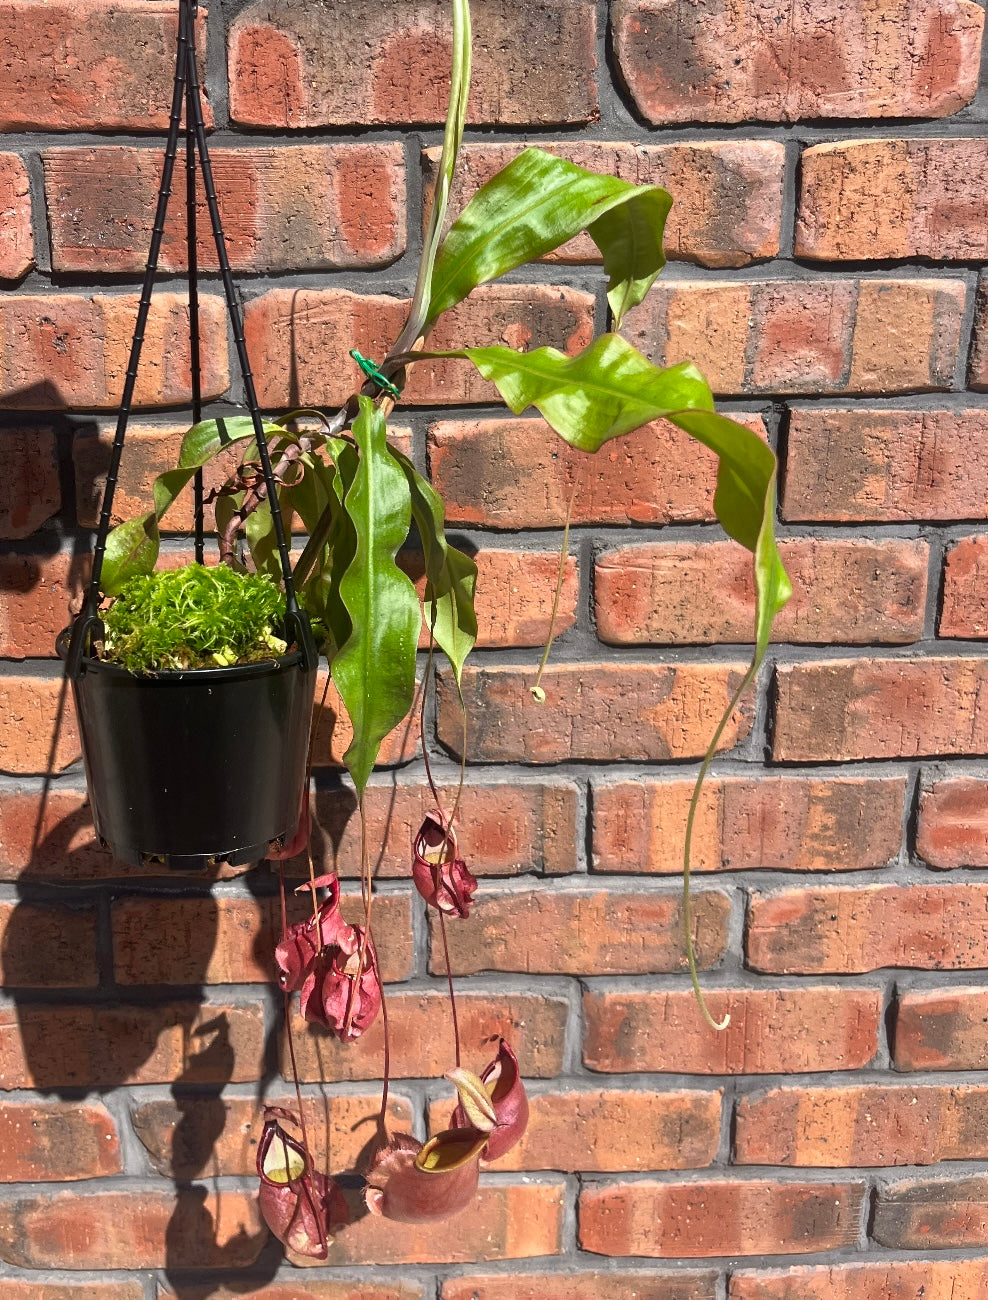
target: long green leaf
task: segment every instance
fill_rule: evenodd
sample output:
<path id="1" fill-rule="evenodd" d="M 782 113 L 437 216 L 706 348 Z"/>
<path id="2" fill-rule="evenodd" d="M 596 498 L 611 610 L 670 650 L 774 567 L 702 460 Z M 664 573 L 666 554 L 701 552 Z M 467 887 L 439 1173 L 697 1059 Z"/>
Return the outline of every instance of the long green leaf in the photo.
<path id="1" fill-rule="evenodd" d="M 612 176 L 599 175 L 538 149 L 528 148 L 479 189 L 450 230 L 436 259 L 428 321 L 466 297 L 472 289 L 555 249 L 585 229 L 600 249 L 609 278 L 608 299 L 618 324 L 625 311 L 642 300 L 664 264 L 662 242 L 665 220 L 672 203 L 669 193 L 657 186 L 636 186 Z"/>
<path id="2" fill-rule="evenodd" d="M 682 912 L 684 942 L 692 984 L 703 1016 L 714 1029 L 724 1029 L 730 1017 L 716 1023 L 707 1008 L 699 981 L 692 935 L 690 860 L 693 828 L 701 789 L 728 721 L 741 698 L 755 678 L 767 649 L 774 619 L 791 595 L 791 586 L 778 552 L 774 532 L 777 461 L 773 452 L 752 431 L 713 411 L 710 390 L 697 369 L 687 364 L 659 370 L 620 336 L 606 334 L 574 358 L 547 347 L 523 355 L 504 348 L 468 349 L 452 355 L 467 356 L 496 387 L 515 414 L 534 404 L 564 440 L 586 452 L 596 452 L 605 442 L 657 418 L 665 418 L 717 453 L 719 462 L 714 508 L 725 531 L 753 553 L 756 597 L 754 654 L 715 730 L 700 767 L 690 803 L 684 842 Z"/>
<path id="3" fill-rule="evenodd" d="M 476 643 L 478 627 L 474 604 L 477 568 L 472 558 L 448 543 L 445 534 L 445 509 L 442 499 L 429 482 L 420 475 L 408 458 L 392 449 L 392 453 L 406 475 L 410 489 L 412 513 L 422 541 L 427 580 L 426 593 L 426 620 L 437 643 L 449 659 L 457 686 L 460 691 L 464 662 Z"/>
<path id="4" fill-rule="evenodd" d="M 231 445 L 254 437 L 253 421 L 249 416 L 202 421 L 187 431 L 182 441 L 177 467 L 157 476 L 152 486 L 154 510 L 143 516 L 124 522 L 109 532 L 99 585 L 105 595 L 115 595 L 131 577 L 152 572 L 157 559 L 160 543 L 159 523 L 176 498 L 192 479 L 196 470 Z M 267 437 L 294 437 L 279 424 L 267 423 L 262 426 Z"/>
<path id="5" fill-rule="evenodd" d="M 710 390 L 698 369 L 687 363 L 659 370 L 621 336 L 606 333 L 573 358 L 551 347 L 523 353 L 500 347 L 469 349 L 444 354 L 470 358 L 483 376 L 495 384 L 508 406 L 516 413 L 534 405 L 565 441 L 585 452 L 596 452 L 605 442 L 661 417 L 667 419 L 716 452 L 720 462 L 714 508 L 725 530 L 749 550 L 763 554 L 761 600 L 773 616 L 791 593 L 780 562 L 770 562 L 775 544 L 772 529 L 776 459 L 770 448 L 751 431 L 714 411 Z"/>
<path id="6" fill-rule="evenodd" d="M 421 621 L 418 597 L 411 580 L 395 564 L 395 554 L 407 538 L 412 516 L 408 483 L 387 444 L 385 418 L 369 398 L 360 397 L 360 412 L 351 430 L 361 455 L 356 474 L 343 505 L 354 527 L 357 541 L 356 552 L 340 583 L 340 595 L 351 619 L 352 632 L 331 665 L 332 676 L 355 729 L 353 739 L 343 758 L 361 795 L 378 756 L 381 741 L 410 711 L 414 698 L 417 637 Z"/>

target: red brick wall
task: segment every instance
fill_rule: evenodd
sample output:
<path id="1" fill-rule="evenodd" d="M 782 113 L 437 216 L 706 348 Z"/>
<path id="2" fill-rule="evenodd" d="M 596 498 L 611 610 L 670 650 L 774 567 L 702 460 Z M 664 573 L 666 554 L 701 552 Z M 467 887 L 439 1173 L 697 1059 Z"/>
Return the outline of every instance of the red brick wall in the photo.
<path id="1" fill-rule="evenodd" d="M 988 286 L 978 278 L 988 254 L 988 100 L 977 95 L 984 7 L 961 0 L 475 0 L 476 84 L 459 188 L 463 198 L 526 139 L 674 192 L 667 273 L 626 329 L 655 361 L 698 360 L 728 409 L 767 434 L 781 457 L 780 534 L 796 590 L 761 681 L 704 793 L 696 841 L 698 954 L 713 1011 L 733 1017 L 721 1037 L 703 1027 L 683 974 L 676 875 L 692 774 L 751 635 L 748 561 L 712 525 L 713 464 L 674 430 L 653 426 L 585 463 L 534 420 L 508 418 L 476 374 L 455 363 L 420 368 L 396 425 L 446 495 L 455 527 L 480 549 L 482 645 L 465 677 L 472 747 L 461 840 L 483 886 L 474 915 L 451 935 L 468 1064 L 482 1065 L 499 1030 L 514 1041 L 533 1097 L 528 1137 L 485 1183 L 477 1207 L 443 1228 L 405 1228 L 366 1218 L 336 1241 L 328 1267 L 300 1275 L 266 1244 L 251 1194 L 259 1092 L 286 1099 L 281 1022 L 269 982 L 276 906 L 266 870 L 217 882 L 124 874 L 92 844 L 73 719 L 65 712 L 52 642 L 84 575 L 146 246 L 170 84 L 174 12 L 163 0 L 6 0 L 0 7 L 0 436 L 0 914 L 6 994 L 0 1006 L 0 1292 L 6 1300 L 142 1300 L 256 1294 L 275 1300 L 982 1300 L 988 1292 L 988 836 Z M 348 347 L 379 355 L 399 329 L 422 232 L 422 197 L 435 165 L 448 45 L 446 4 L 405 0 L 215 2 L 200 22 L 218 183 L 263 403 L 336 402 L 355 382 Z M 447 785 L 455 781 L 456 704 L 443 681 L 424 733 L 394 739 L 368 802 L 381 853 L 378 923 L 395 1036 L 394 1117 L 407 1125 L 445 1116 L 451 1032 L 433 938 L 408 885 L 408 834 L 426 805 L 422 744 Z M 601 277 L 584 240 L 474 297 L 436 341 L 583 344 L 605 321 Z M 182 185 L 176 187 L 119 502 L 128 511 L 174 451 L 189 389 L 181 291 Z M 337 1171 L 353 1165 L 372 1133 L 381 1027 L 350 1048 L 302 1033 L 298 1059 L 317 1148 Z M 318 774 L 319 851 L 356 886 L 357 826 L 333 765 L 346 743 L 325 731 Z M 539 709 L 526 691 L 548 617 L 566 496 L 582 461 L 560 636 Z M 240 398 L 215 276 L 205 284 L 206 389 L 224 402 Z"/>

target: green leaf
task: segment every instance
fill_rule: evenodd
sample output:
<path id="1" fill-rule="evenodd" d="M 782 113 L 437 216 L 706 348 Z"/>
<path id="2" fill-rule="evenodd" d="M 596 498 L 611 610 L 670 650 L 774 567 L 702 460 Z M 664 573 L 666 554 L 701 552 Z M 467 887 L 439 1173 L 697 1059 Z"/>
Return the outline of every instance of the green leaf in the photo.
<path id="1" fill-rule="evenodd" d="M 156 515 L 151 513 L 142 517 L 126 521 L 110 531 L 107 540 L 101 573 L 101 589 L 107 595 L 116 595 L 130 578 L 152 572 L 158 556 L 160 539 Z"/>
<path id="2" fill-rule="evenodd" d="M 792 592 L 777 550 L 774 534 L 776 459 L 771 449 L 749 429 L 713 411 L 711 391 L 699 371 L 689 363 L 659 370 L 621 336 L 607 333 L 573 358 L 549 347 L 522 354 L 500 347 L 469 349 L 443 355 L 467 356 L 485 377 L 494 382 L 506 403 L 517 414 L 533 404 L 562 438 L 582 451 L 594 452 L 607 441 L 657 418 L 666 418 L 719 455 L 715 511 L 726 532 L 755 554 L 756 608 L 756 651 L 759 663 L 775 616 Z"/>
<path id="3" fill-rule="evenodd" d="M 369 398 L 360 397 L 360 412 L 351 430 L 359 450 L 359 466 L 343 503 L 356 535 L 356 551 L 340 583 L 340 597 L 351 620 L 352 632 L 332 663 L 332 676 L 351 719 L 355 735 L 343 758 L 361 795 L 376 761 L 383 738 L 408 715 L 414 699 L 416 646 L 421 619 L 418 597 L 411 581 L 395 564 L 395 554 L 406 539 L 412 519 L 408 483 L 387 444 L 385 418 Z"/>
<path id="4" fill-rule="evenodd" d="M 151 573 L 157 560 L 160 542 L 159 523 L 178 495 L 193 478 L 195 471 L 227 447 L 254 436 L 253 420 L 249 417 L 235 417 L 203 421 L 189 429 L 183 438 L 177 467 L 157 476 L 152 486 L 154 512 L 122 523 L 109 532 L 99 586 L 105 595 L 116 595 L 126 581 L 135 576 Z M 265 436 L 291 439 L 295 437 L 278 424 L 264 423 Z"/>
<path id="5" fill-rule="evenodd" d="M 451 665 L 458 690 L 460 690 L 463 666 L 477 639 L 477 620 L 474 605 L 477 567 L 473 559 L 448 543 L 445 534 L 445 508 L 441 497 L 427 480 L 422 477 L 408 458 L 392 449 L 392 453 L 404 471 L 409 484 L 412 513 L 422 541 L 426 572 L 426 623 L 432 630 L 435 641 L 445 653 Z"/>
<path id="6" fill-rule="evenodd" d="M 718 723 L 702 761 L 691 798 L 684 841 L 682 918 L 684 943 L 693 989 L 706 1022 L 715 1029 L 725 1029 L 730 1016 L 717 1023 L 707 1009 L 699 981 L 692 935 L 690 860 L 693 828 L 702 785 L 730 717 L 757 674 L 767 649 L 774 618 L 793 591 L 778 552 L 774 532 L 777 462 L 774 453 L 752 431 L 713 411 L 709 387 L 691 364 L 659 370 L 625 340 L 614 334 L 603 336 L 574 358 L 547 347 L 522 355 L 503 348 L 468 349 L 452 355 L 467 356 L 498 389 L 515 414 L 534 404 L 565 441 L 586 452 L 596 452 L 605 442 L 657 418 L 665 418 L 717 453 L 719 462 L 714 509 L 725 531 L 753 553 L 756 597 L 754 654 L 750 663 Z"/>
<path id="7" fill-rule="evenodd" d="M 599 175 L 538 149 L 528 148 L 479 189 L 450 230 L 436 259 L 428 317 L 429 322 L 467 296 L 472 289 L 555 249 L 581 231 L 587 230 L 601 251 L 609 278 L 609 301 L 618 323 L 626 310 L 641 301 L 664 264 L 662 241 L 665 220 L 672 203 L 669 193 L 657 186 L 636 186 L 612 176 Z"/>

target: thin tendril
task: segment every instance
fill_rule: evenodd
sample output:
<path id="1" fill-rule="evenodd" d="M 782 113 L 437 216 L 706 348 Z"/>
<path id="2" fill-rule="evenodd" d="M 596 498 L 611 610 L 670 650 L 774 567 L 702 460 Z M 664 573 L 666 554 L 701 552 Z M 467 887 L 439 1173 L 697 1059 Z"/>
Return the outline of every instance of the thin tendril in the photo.
<path id="1" fill-rule="evenodd" d="M 458 814 L 465 781 L 467 738 L 467 716 L 461 690 L 457 682 L 457 692 L 461 715 L 462 727 L 461 760 L 457 787 L 451 814 L 446 819 L 441 798 L 434 780 L 428 755 L 428 747 L 425 740 L 425 712 L 434 658 L 434 629 L 430 625 L 429 636 L 428 656 L 425 679 L 423 684 L 420 714 L 420 730 L 423 740 L 423 757 L 428 783 L 435 803 L 441 814 L 445 819 L 446 827 L 441 864 L 449 860 L 450 834 Z"/>
<path id="2" fill-rule="evenodd" d="M 459 781 L 452 812 L 447 820 L 432 774 L 428 758 L 428 750 L 424 737 L 425 707 L 429 683 L 432 679 L 432 667 L 434 655 L 434 642 L 433 627 L 430 625 L 427 669 L 423 691 L 421 713 L 421 728 L 423 735 L 423 754 L 429 786 L 446 827 L 440 861 L 432 866 L 434 881 L 438 885 L 443 863 L 449 860 L 453 824 L 458 812 L 465 778 L 466 756 L 467 718 L 462 696 L 459 692 L 463 732 Z M 461 1046 L 454 986 L 450 965 L 445 917 L 441 908 L 437 907 L 439 916 L 454 1035 L 455 1063 L 457 1069 L 461 1063 Z"/>
<path id="3" fill-rule="evenodd" d="M 372 896 L 369 857 L 369 851 L 363 790 L 359 797 L 358 805 L 361 833 L 361 864 L 360 868 L 361 892 L 364 911 L 364 926 L 358 953 L 357 973 L 352 980 L 350 994 L 344 1026 L 344 1034 L 348 1034 L 351 1028 L 368 951 L 374 952 L 371 942 L 371 920 Z"/>
<path id="4" fill-rule="evenodd" d="M 299 1081 L 292 1026 L 291 1003 L 291 993 L 287 991 L 284 994 L 284 1011 L 293 1083 L 298 1107 L 299 1125 L 307 1158 L 311 1166 L 311 1153 L 309 1148 Z M 287 907 L 283 866 L 279 863 L 280 894 L 283 928 L 283 937 L 287 932 Z"/>
<path id="5" fill-rule="evenodd" d="M 568 543 L 572 514 L 580 482 L 580 474 L 578 465 L 567 507 L 561 544 L 553 603 L 547 640 L 538 668 L 534 684 L 529 690 L 540 703 L 544 700 L 544 693 L 540 685 L 543 674 L 547 666 L 555 636 L 555 629 L 565 576 L 566 563 L 568 558 Z"/>
<path id="6" fill-rule="evenodd" d="M 390 1030 L 386 996 L 375 949 L 373 955 L 374 967 L 381 993 L 381 1005 L 384 1041 L 383 1054 L 383 1073 L 382 1092 L 379 1119 L 379 1131 L 383 1144 L 387 1145 L 390 1140 L 387 1124 L 387 1108 L 390 1079 Z"/>
<path id="7" fill-rule="evenodd" d="M 425 716 L 429 687 L 433 675 L 434 649 L 434 641 L 432 628 L 430 626 L 427 664 L 423 685 L 420 709 L 420 731 L 422 735 L 422 744 L 423 756 L 427 779 L 434 800 L 441 810 L 441 802 L 432 773 L 425 736 Z"/>
<path id="8" fill-rule="evenodd" d="M 454 1035 L 455 1057 L 455 1065 L 458 1070 L 461 1064 L 461 1045 L 453 979 L 450 965 L 445 916 L 441 909 L 437 909 L 439 915 L 445 965 L 449 994 Z"/>
<path id="9" fill-rule="evenodd" d="M 305 786 L 307 798 L 310 790 L 311 772 L 316 740 L 323 715 L 331 677 L 327 674 L 318 710 L 316 714 L 311 732 L 307 756 Z M 321 955 L 323 951 L 322 928 L 319 922 L 319 905 L 317 888 L 315 882 L 315 870 L 312 856 L 311 835 L 306 848 L 310 890 L 313 908 L 313 919 L 316 931 L 317 954 Z"/>
<path id="10" fill-rule="evenodd" d="M 718 724 L 701 764 L 691 797 L 685 830 L 683 868 L 683 896 L 682 907 L 684 940 L 693 990 L 704 1019 L 711 1028 L 721 1031 L 727 1028 L 731 1018 L 728 1012 L 719 1023 L 713 1018 L 706 1004 L 699 981 L 692 932 L 692 902 L 690 890 L 691 869 L 690 864 L 693 829 L 702 786 L 726 726 L 745 691 L 757 674 L 759 663 L 757 654 L 742 678 Z"/>

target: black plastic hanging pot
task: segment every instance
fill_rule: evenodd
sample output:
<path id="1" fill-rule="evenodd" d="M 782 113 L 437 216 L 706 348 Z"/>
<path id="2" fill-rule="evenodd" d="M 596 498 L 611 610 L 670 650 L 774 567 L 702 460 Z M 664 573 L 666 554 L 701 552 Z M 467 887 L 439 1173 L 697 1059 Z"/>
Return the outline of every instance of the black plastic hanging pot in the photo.
<path id="1" fill-rule="evenodd" d="M 318 660 L 309 623 L 297 599 L 275 481 L 249 363 L 210 164 L 195 53 L 195 0 L 180 0 L 175 80 L 154 223 L 94 548 L 92 572 L 83 611 L 58 643 L 74 693 L 95 826 L 100 839 L 125 863 L 159 862 L 170 867 L 201 867 L 216 859 L 242 863 L 263 857 L 271 841 L 291 839 L 298 826 L 306 777 L 308 742 Z M 277 660 L 226 667 L 138 675 L 99 659 L 93 651 L 102 639 L 100 582 L 126 429 L 132 404 L 174 172 L 184 105 L 186 122 L 186 220 L 189 298 L 189 334 L 193 424 L 202 413 L 198 320 L 196 204 L 198 158 L 226 302 L 272 518 L 286 598 L 285 641 L 296 649 Z M 195 560 L 203 562 L 203 476 L 196 472 Z"/>
<path id="2" fill-rule="evenodd" d="M 217 859 L 240 864 L 262 858 L 272 840 L 288 841 L 297 829 L 306 778 L 306 759 L 317 671 L 303 667 L 303 655 L 298 651 L 275 660 L 229 667 L 135 675 L 114 664 L 85 656 L 72 682 L 95 828 L 101 841 L 123 862 L 136 865 L 158 862 L 170 868 L 200 868 Z"/>

